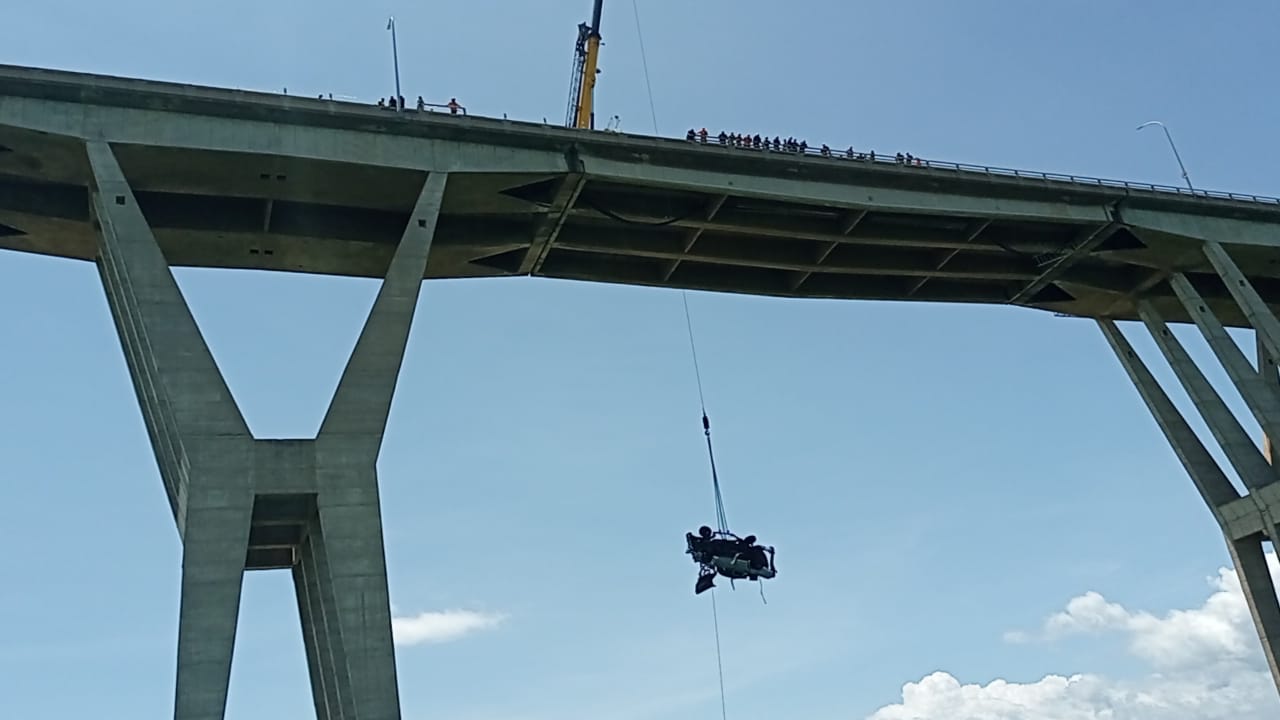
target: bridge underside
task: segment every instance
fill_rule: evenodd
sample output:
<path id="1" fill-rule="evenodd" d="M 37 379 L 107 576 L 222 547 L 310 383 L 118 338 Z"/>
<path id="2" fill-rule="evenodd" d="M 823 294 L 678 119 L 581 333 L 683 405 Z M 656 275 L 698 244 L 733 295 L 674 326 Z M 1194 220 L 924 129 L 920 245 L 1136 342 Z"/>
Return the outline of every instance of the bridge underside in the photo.
<path id="1" fill-rule="evenodd" d="M 348 104 L 0 66 L 0 248 L 97 262 L 184 549 L 175 719 L 214 720 L 223 717 L 243 571 L 292 568 L 318 719 L 400 718 L 375 466 L 422 279 L 523 275 L 788 297 L 1011 304 L 1094 318 L 1223 530 L 1273 677 L 1280 686 L 1280 607 L 1263 548 L 1280 540 L 1280 477 L 1169 329 L 1170 322 L 1195 322 L 1268 439 L 1280 437 L 1280 203 L 1231 196 L 1187 195 L 1114 184 L 788 155 L 473 118 L 414 116 Z M 251 436 L 169 270 L 173 266 L 244 268 L 384 278 L 380 291 L 316 438 L 268 442 Z M 1114 322 L 1141 319 L 1243 484 L 1230 482 Z M 1225 329 L 1252 326 L 1258 339 L 1252 364 Z"/>
<path id="2" fill-rule="evenodd" d="M 562 171 L 453 171 L 440 215 L 426 278 L 462 278 L 522 275 L 787 297 L 1013 304 L 1081 316 L 1137 319 L 1136 297 L 1145 297 L 1172 321 L 1190 321 L 1167 282 L 1172 271 L 1181 272 L 1229 327 L 1248 324 L 1200 250 L 1202 237 L 1126 222 L 1125 201 L 1102 205 L 1094 198 L 1093 211 L 1036 217 L 1002 212 L 1002 197 L 959 214 L 954 202 L 909 209 L 772 197 L 694 183 L 667 172 L 632 178 L 591 168 L 621 160 L 595 148 L 599 162 L 561 159 Z M 173 266 L 244 268 L 372 277 L 384 276 L 425 174 L 424 170 L 272 154 L 113 142 L 112 148 L 165 255 Z M 0 124 L 0 248 L 92 260 L 98 247 L 89 209 L 90 174 L 82 139 Z M 826 174 L 874 172 L 877 181 L 902 192 L 939 192 L 934 172 L 916 167 L 862 168 L 853 161 L 750 157 L 768 172 L 790 171 L 786 183 Z M 1269 305 L 1280 303 L 1280 250 L 1258 245 L 1231 245 L 1231 254 Z M 736 150 L 693 146 L 712 168 Z M 1019 202 L 1018 188 L 1009 188 L 1008 200 Z M 1078 209 L 1085 199 L 1063 197 Z M 810 168 L 819 162 L 842 167 Z"/>

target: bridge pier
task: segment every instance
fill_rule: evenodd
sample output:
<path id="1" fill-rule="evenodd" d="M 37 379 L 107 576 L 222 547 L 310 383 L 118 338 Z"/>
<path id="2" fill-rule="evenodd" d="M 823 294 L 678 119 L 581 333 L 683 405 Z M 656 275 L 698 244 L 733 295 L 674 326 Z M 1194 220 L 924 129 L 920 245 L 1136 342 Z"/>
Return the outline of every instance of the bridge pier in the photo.
<path id="1" fill-rule="evenodd" d="M 1280 355 L 1280 323 L 1224 249 L 1216 241 L 1204 244 L 1205 254 L 1255 329 L 1256 369 L 1187 278 L 1179 272 L 1171 276 L 1170 284 L 1266 435 L 1262 452 L 1174 335 L 1151 302 L 1139 301 L 1138 310 L 1142 321 L 1244 485 L 1244 494 L 1233 485 L 1112 320 L 1098 319 L 1101 330 L 1221 528 L 1237 573 L 1274 682 L 1280 691 L 1280 600 L 1265 558 L 1264 543 L 1280 544 L 1280 476 L 1271 456 L 1272 441 L 1280 437 L 1280 377 L 1276 376 Z"/>
<path id="2" fill-rule="evenodd" d="M 220 720 L 224 718 L 243 576 L 246 570 L 290 569 L 293 576 L 318 720 L 398 720 L 400 715 L 376 467 L 386 423 L 434 233 L 447 176 L 441 172 L 427 175 L 410 219 L 316 437 L 297 440 L 254 439 L 207 346 L 109 144 L 90 140 L 85 146 L 92 172 L 91 205 L 99 243 L 98 268 L 183 547 L 174 720 Z"/>

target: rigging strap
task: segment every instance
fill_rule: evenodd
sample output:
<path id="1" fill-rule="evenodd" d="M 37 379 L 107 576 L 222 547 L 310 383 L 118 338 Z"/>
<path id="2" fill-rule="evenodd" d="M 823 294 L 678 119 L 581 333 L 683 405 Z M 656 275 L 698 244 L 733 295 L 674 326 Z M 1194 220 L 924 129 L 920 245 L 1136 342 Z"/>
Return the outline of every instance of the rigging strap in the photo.
<path id="1" fill-rule="evenodd" d="M 707 412 L 696 347 L 692 326 L 687 291 L 682 290 L 682 297 L 689 341 L 697 385 L 702 416 L 702 423 L 705 435 L 713 483 L 714 498 L 716 513 L 717 530 L 722 533 L 729 533 L 729 528 L 715 462 L 711 436 L 710 422 Z"/>
<path id="2" fill-rule="evenodd" d="M 718 528 L 723 533 L 728 533 L 728 525 L 716 468 L 712 446 L 710 423 L 706 410 L 706 406 L 700 373 L 689 308 L 687 291 L 682 291 L 687 330 L 695 372 L 702 415 L 702 420 L 707 446 L 712 476 Z M 717 662 L 720 692 L 722 720 L 726 720 L 727 716 L 718 617 L 714 587 L 711 591 Z"/>
<path id="3" fill-rule="evenodd" d="M 704 409 L 702 419 L 708 452 L 713 483 L 717 522 L 721 533 L 729 533 L 729 528 L 716 468 L 712 443 L 709 419 Z"/>

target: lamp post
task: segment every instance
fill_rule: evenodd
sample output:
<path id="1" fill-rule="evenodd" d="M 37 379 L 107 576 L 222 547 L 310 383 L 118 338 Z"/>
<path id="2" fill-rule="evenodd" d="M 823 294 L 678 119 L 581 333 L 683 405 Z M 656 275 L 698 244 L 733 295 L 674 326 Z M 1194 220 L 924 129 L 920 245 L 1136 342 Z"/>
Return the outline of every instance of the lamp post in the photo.
<path id="1" fill-rule="evenodd" d="M 1167 127 L 1160 121 L 1149 121 L 1137 127 L 1139 131 L 1144 128 L 1154 125 L 1161 127 L 1166 137 L 1180 168 L 1182 176 L 1190 189 L 1194 192 L 1194 188 L 1189 178 L 1189 176 Z"/>
<path id="2" fill-rule="evenodd" d="M 394 17 L 390 16 L 388 21 L 387 28 L 391 33 L 392 46 L 393 52 L 393 63 L 395 78 L 395 91 L 396 89 L 395 101 L 396 111 L 399 112 L 403 110 L 401 98 L 402 98 L 398 65 L 398 53 L 396 37 L 396 33 Z"/>

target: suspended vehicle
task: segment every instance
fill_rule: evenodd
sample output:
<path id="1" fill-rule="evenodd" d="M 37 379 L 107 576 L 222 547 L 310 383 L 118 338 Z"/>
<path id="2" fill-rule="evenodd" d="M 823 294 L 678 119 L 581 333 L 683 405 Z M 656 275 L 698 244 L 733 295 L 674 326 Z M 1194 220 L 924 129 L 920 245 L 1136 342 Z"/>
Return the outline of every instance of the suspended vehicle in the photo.
<path id="1" fill-rule="evenodd" d="M 754 534 L 741 538 L 729 531 L 712 449 L 709 419 L 704 409 L 702 419 L 711 467 L 718 525 L 718 529 L 713 531 L 708 525 L 700 527 L 697 535 L 686 533 L 687 552 L 699 566 L 699 574 L 695 584 L 695 596 L 715 587 L 714 580 L 717 575 L 730 579 L 731 586 L 734 580 L 758 581 L 773 578 L 777 575 L 774 547 L 758 545 Z"/>
<path id="2" fill-rule="evenodd" d="M 775 548 L 757 545 L 754 534 L 741 539 L 727 531 L 713 531 L 709 526 L 702 526 L 697 536 L 692 533 L 685 533 L 688 546 L 687 552 L 700 567 L 698 578 L 695 585 L 695 595 L 714 587 L 714 578 L 718 574 L 729 579 L 731 583 L 735 580 L 757 581 L 761 579 L 771 579 L 776 576 L 776 567 L 774 562 Z"/>

